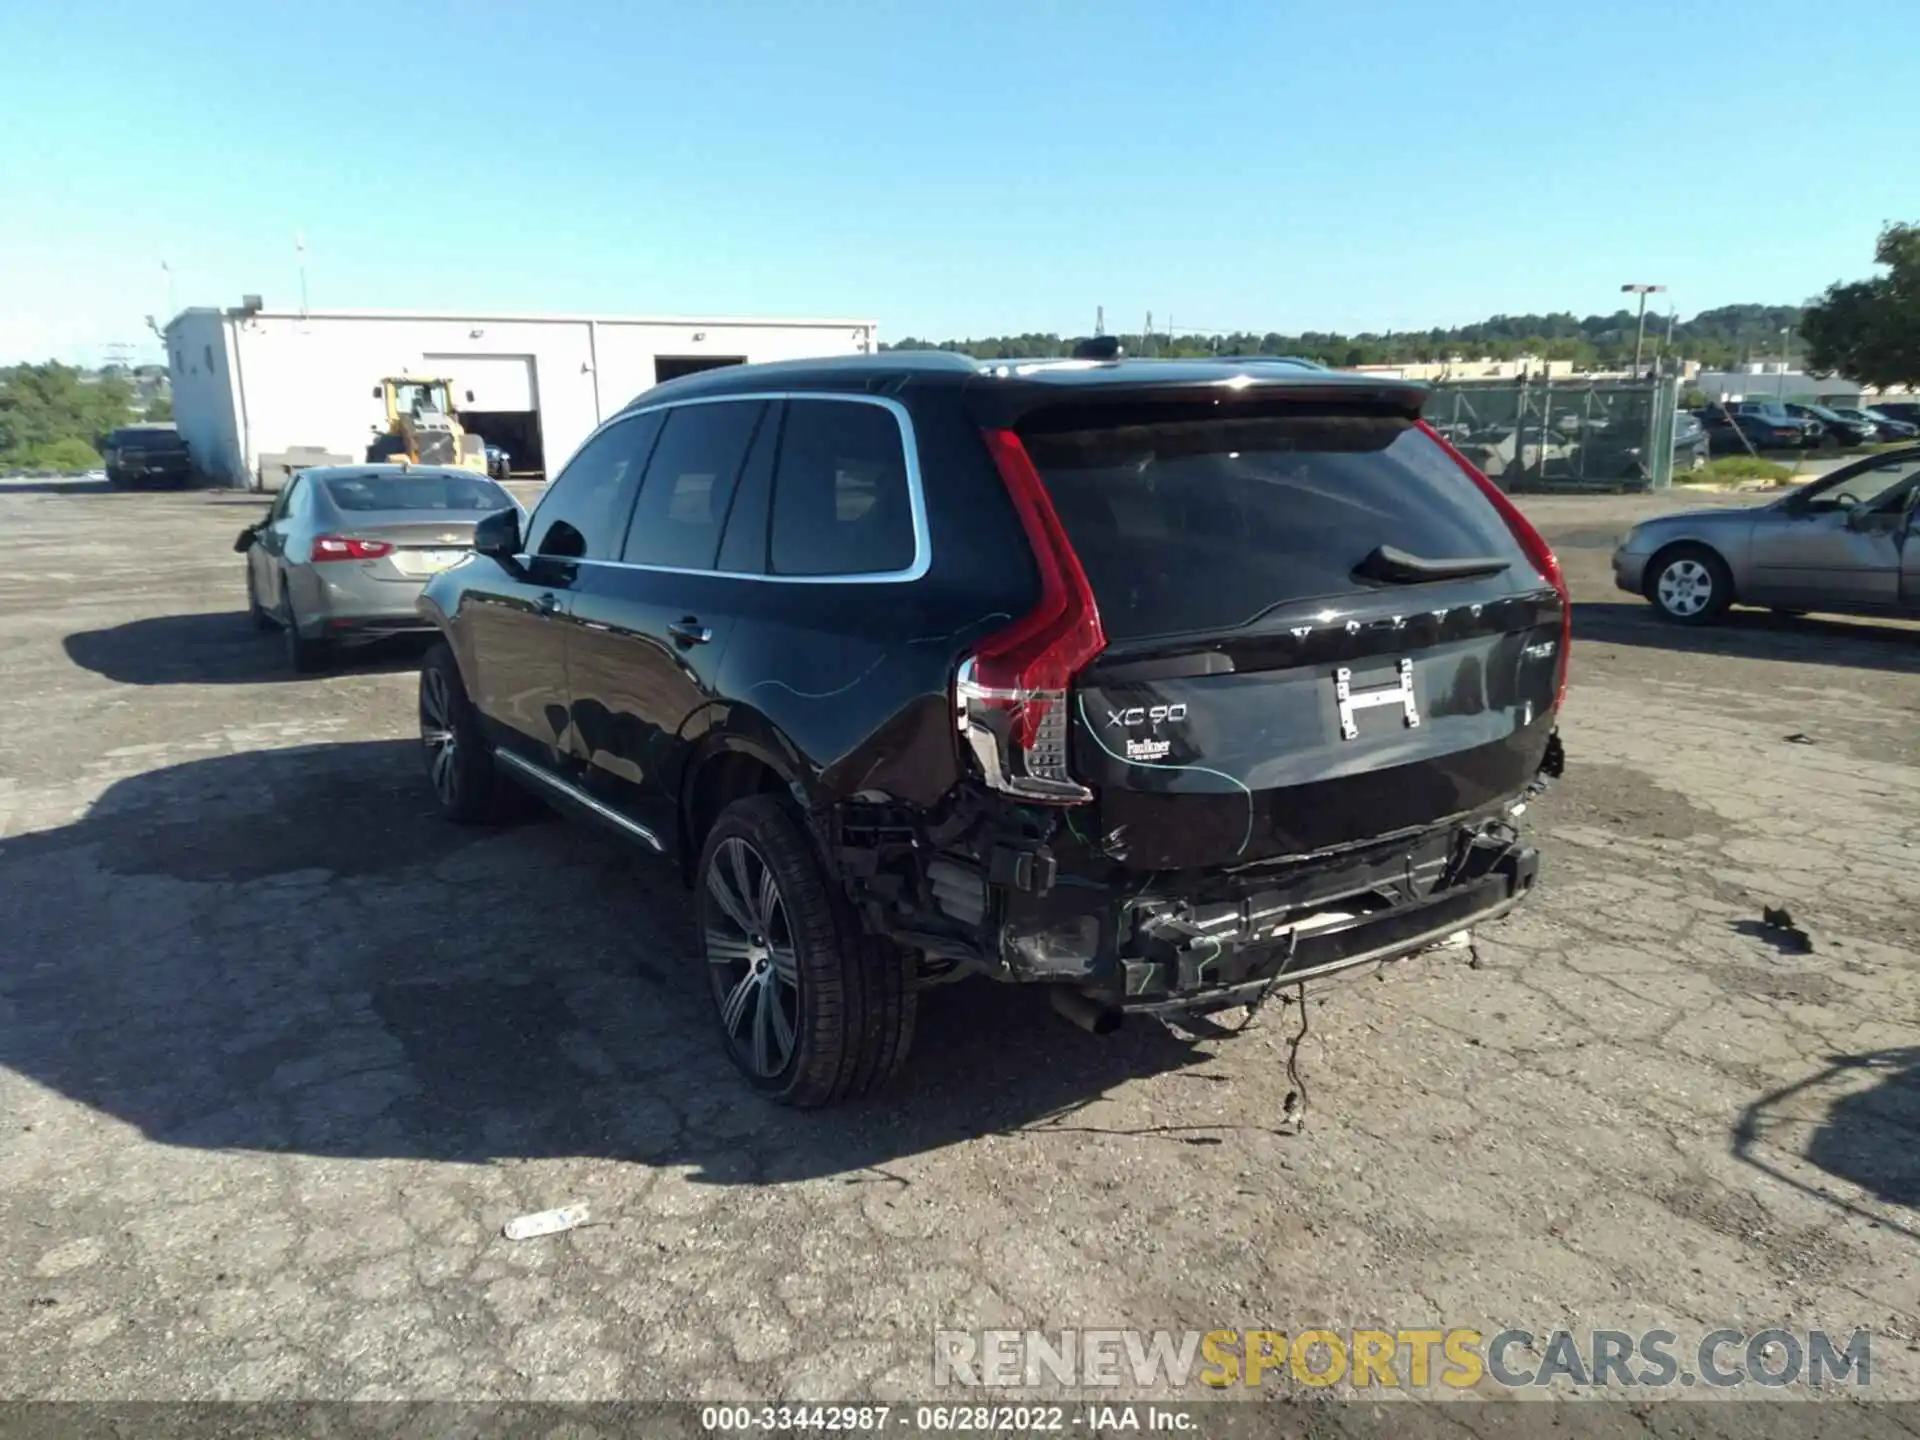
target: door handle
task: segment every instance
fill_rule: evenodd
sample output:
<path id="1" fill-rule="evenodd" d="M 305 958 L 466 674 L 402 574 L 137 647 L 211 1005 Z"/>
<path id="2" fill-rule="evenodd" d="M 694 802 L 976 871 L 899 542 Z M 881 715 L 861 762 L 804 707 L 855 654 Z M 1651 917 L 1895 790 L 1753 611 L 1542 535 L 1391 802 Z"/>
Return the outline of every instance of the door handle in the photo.
<path id="1" fill-rule="evenodd" d="M 680 621 L 669 624 L 667 628 L 669 635 L 679 643 L 685 645 L 702 644 L 710 642 L 712 638 L 712 630 L 700 624 L 697 617 L 690 616 Z"/>
<path id="2" fill-rule="evenodd" d="M 539 595 L 536 604 L 539 613 L 550 616 L 558 612 L 560 606 L 557 598 L 551 591 Z"/>

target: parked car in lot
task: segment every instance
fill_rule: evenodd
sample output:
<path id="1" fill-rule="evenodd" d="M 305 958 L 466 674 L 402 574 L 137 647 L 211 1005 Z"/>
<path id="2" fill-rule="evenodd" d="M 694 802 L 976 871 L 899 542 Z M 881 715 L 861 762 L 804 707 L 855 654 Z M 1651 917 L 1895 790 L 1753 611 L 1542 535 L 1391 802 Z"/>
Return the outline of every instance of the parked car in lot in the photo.
<path id="1" fill-rule="evenodd" d="M 1638 436 L 1625 426 L 1604 424 L 1586 426 L 1573 465 L 1581 480 L 1595 486 L 1611 481 L 1618 490 L 1645 489 L 1651 481 L 1651 470 L 1644 442 L 1644 425 Z M 1706 429 L 1695 415 L 1681 410 L 1674 417 L 1672 470 L 1687 471 L 1703 467 L 1710 459 L 1710 441 Z"/>
<path id="2" fill-rule="evenodd" d="M 1877 401 L 1870 410 L 1876 419 L 1890 419 L 1898 423 L 1914 425 L 1920 432 L 1920 401 Z"/>
<path id="3" fill-rule="evenodd" d="M 1819 431 L 1817 422 L 1793 416 L 1782 406 L 1765 406 L 1750 402 L 1737 406 L 1711 405 L 1694 413 L 1706 430 L 1712 451 L 1724 453 L 1744 453 L 1748 448 L 1763 449 L 1805 448 L 1817 442 Z"/>
<path id="4" fill-rule="evenodd" d="M 104 446 L 104 466 L 109 483 L 117 487 L 134 488 L 178 488 L 191 484 L 194 473 L 193 460 L 187 442 L 174 425 L 160 422 L 120 427 L 108 436 Z"/>
<path id="5" fill-rule="evenodd" d="M 919 987 L 972 973 L 1047 986 L 1068 1018 L 1102 1031 L 1127 1014 L 1179 1016 L 1253 1002 L 1276 986 L 1419 949 L 1516 904 L 1533 886 L 1538 859 L 1513 827 L 1523 799 L 1557 771 L 1571 606 L 1553 553 L 1506 498 L 1418 421 L 1424 388 L 1368 376 L 1235 362 L 977 363 L 946 354 L 909 353 L 721 369 L 661 384 L 598 429 L 560 472 L 527 522 L 505 510 L 475 527 L 475 558 L 429 580 L 420 605 L 445 636 L 422 666 L 418 715 L 437 804 L 458 822 L 492 817 L 520 785 L 681 866 L 695 887 L 706 970 L 724 1045 L 753 1087 L 788 1103 L 818 1106 L 871 1089 L 905 1058 Z"/>
<path id="6" fill-rule="evenodd" d="M 1674 470 L 1696 470 L 1702 468 L 1709 462 L 1711 454 L 1711 439 L 1705 426 L 1697 415 L 1685 411 L 1678 411 L 1675 416 L 1674 457 L 1673 466 Z"/>
<path id="7" fill-rule="evenodd" d="M 493 481 L 463 470 L 395 465 L 314 467 L 293 474 L 264 519 L 240 532 L 234 548 L 245 556 L 248 610 L 258 628 L 280 630 L 289 666 L 299 673 L 318 669 L 337 647 L 427 628 L 416 603 L 428 578 L 467 558 L 477 520 L 504 510 L 519 511 L 512 496 Z"/>
<path id="8" fill-rule="evenodd" d="M 1857 420 L 1847 418 L 1834 409 L 1822 405 L 1788 402 L 1784 408 L 1790 415 L 1817 423 L 1821 428 L 1818 440 L 1821 445 L 1833 448 L 1871 444 L 1878 440 L 1878 429 L 1873 422 L 1863 417 Z"/>
<path id="9" fill-rule="evenodd" d="M 1899 441 L 1920 437 L 1920 424 L 1909 423 L 1887 414 L 1876 408 L 1835 406 L 1831 408 L 1839 415 L 1850 420 L 1867 422 L 1875 427 L 1878 439 L 1882 441 Z"/>
<path id="10" fill-rule="evenodd" d="M 1686 512 L 1642 521 L 1623 540 L 1612 559 L 1618 588 L 1645 596 L 1664 618 L 1683 624 L 1711 624 L 1737 602 L 1795 612 L 1818 611 L 1920 616 L 1920 448 L 1884 452 L 1848 465 L 1767 505 Z"/>

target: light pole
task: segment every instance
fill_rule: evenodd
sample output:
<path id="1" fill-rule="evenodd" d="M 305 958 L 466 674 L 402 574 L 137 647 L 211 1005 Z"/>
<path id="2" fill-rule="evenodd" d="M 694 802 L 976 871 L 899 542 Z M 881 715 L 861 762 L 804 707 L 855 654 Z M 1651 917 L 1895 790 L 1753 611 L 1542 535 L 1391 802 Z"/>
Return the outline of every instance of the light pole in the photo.
<path id="1" fill-rule="evenodd" d="M 1782 347 L 1780 368 L 1776 378 L 1776 399 L 1782 399 L 1784 394 L 1784 382 L 1788 364 L 1788 356 L 1790 344 L 1791 327 L 1782 327 L 1780 332 L 1782 339 Z"/>
<path id="2" fill-rule="evenodd" d="M 1622 293 L 1632 293 L 1638 295 L 1638 314 L 1636 332 L 1636 343 L 1633 369 L 1636 379 L 1639 375 L 1642 353 L 1647 296 L 1652 293 L 1663 293 L 1666 289 L 1665 285 L 1641 284 L 1624 284 L 1620 287 Z"/>

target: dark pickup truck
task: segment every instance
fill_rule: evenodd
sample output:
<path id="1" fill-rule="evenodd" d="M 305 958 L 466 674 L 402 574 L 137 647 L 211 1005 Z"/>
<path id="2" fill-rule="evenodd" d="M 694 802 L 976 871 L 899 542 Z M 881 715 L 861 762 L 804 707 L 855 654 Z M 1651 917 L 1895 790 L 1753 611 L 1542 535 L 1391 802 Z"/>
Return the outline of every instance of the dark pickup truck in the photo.
<path id="1" fill-rule="evenodd" d="M 182 488 L 192 483 L 194 468 L 192 457 L 184 437 L 171 425 L 150 424 L 123 427 L 111 433 L 105 445 L 105 466 L 110 484 L 124 488 Z"/>

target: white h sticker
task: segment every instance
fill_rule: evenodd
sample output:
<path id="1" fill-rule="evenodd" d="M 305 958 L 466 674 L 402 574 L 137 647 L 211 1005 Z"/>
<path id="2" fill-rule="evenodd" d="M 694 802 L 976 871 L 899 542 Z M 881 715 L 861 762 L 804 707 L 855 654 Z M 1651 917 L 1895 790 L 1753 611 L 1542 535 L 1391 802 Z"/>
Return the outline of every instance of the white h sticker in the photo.
<path id="1" fill-rule="evenodd" d="M 1354 717 L 1357 710 L 1395 704 L 1402 706 L 1406 728 L 1417 728 L 1420 723 L 1415 694 L 1411 658 L 1398 661 L 1396 684 L 1357 692 L 1352 687 L 1352 671 L 1345 667 L 1335 672 L 1335 686 L 1343 740 L 1356 740 L 1359 734 Z"/>

